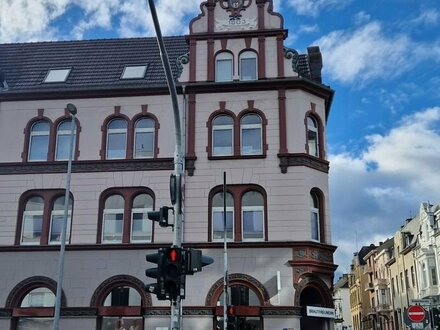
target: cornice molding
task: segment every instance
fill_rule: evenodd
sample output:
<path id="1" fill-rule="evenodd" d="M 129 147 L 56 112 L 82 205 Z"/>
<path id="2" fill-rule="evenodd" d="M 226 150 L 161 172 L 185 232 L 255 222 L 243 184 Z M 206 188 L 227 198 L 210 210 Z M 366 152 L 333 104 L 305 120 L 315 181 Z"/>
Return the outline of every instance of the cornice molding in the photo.
<path id="1" fill-rule="evenodd" d="M 280 159 L 280 167 L 282 173 L 287 173 L 287 168 L 291 166 L 304 166 L 329 174 L 329 162 L 326 160 L 311 156 L 307 154 L 301 153 L 289 153 L 287 154 L 278 154 L 278 158 Z"/>

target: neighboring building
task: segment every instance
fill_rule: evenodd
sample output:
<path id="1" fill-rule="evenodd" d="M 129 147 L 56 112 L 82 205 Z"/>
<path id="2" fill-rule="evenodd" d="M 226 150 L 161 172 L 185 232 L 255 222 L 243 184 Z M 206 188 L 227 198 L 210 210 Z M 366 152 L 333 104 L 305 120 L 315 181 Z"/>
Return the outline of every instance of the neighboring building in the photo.
<path id="1" fill-rule="evenodd" d="M 335 307 L 335 330 L 352 330 L 352 324 L 350 308 L 350 299 L 349 278 L 348 274 L 344 274 L 334 285 L 333 296 Z"/>
<path id="2" fill-rule="evenodd" d="M 68 102 L 77 106 L 76 138 L 70 196 L 68 242 L 66 253 L 60 329 L 112 329 L 120 327 L 150 330 L 169 326 L 169 304 L 144 291 L 145 269 L 153 266 L 145 261 L 145 255 L 171 244 L 172 232 L 146 220 L 146 212 L 169 204 L 169 177 L 172 172 L 175 141 L 172 108 L 155 38 L 137 38 L 79 41 L 44 42 L 0 45 L 0 151 L 0 258 L 4 266 L 0 272 L 0 329 L 47 329 L 52 322 L 67 165 L 70 116 L 65 109 Z M 273 11 L 273 0 L 217 1 L 202 2 L 199 15 L 190 22 L 189 35 L 165 38 L 177 85 L 185 140 L 184 215 L 184 246 L 198 248 L 216 262 L 186 280 L 186 298 L 183 302 L 183 329 L 214 329 L 221 326 L 221 304 L 223 265 L 222 185 L 224 171 L 227 178 L 227 236 L 229 240 L 229 281 L 239 329 L 332 329 L 333 319 L 307 315 L 306 306 L 333 309 L 332 284 L 335 269 L 330 229 L 328 179 L 329 164 L 326 158 L 326 126 L 334 92 L 321 81 L 322 58 L 318 47 L 310 47 L 307 54 L 300 54 L 282 44 L 287 36 L 281 15 Z"/>
<path id="3" fill-rule="evenodd" d="M 355 253 L 353 259 L 351 267 L 351 272 L 349 276 L 350 298 L 350 304 L 353 330 L 360 330 L 365 328 L 364 323 L 368 321 L 367 315 L 371 311 L 370 300 L 370 295 L 368 291 L 369 279 L 369 275 L 371 271 L 371 266 L 366 263 L 364 258 L 368 253 L 376 248 L 374 244 L 362 247 L 359 252 Z"/>

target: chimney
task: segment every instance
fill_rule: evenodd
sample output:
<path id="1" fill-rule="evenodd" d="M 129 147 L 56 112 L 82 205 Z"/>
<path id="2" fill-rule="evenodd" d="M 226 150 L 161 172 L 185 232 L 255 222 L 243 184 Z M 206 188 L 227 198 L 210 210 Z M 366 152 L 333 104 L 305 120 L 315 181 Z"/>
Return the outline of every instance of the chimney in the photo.
<path id="1" fill-rule="evenodd" d="M 322 83 L 321 71 L 323 66 L 322 61 L 322 55 L 318 46 L 312 46 L 307 48 L 309 64 L 311 77 L 312 80 L 318 83 Z"/>

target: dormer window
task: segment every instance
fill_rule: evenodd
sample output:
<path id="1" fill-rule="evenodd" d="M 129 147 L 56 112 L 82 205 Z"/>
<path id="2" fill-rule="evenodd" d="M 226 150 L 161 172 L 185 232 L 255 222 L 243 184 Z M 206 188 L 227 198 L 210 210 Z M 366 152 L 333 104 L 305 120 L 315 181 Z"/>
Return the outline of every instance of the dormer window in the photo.
<path id="1" fill-rule="evenodd" d="M 145 76 L 147 66 L 145 65 L 135 65 L 133 66 L 125 66 L 120 79 L 143 79 Z"/>
<path id="2" fill-rule="evenodd" d="M 43 81 L 43 83 L 48 83 L 65 82 L 70 73 L 71 69 L 72 68 L 63 68 L 59 69 L 50 69 L 47 74 Z"/>

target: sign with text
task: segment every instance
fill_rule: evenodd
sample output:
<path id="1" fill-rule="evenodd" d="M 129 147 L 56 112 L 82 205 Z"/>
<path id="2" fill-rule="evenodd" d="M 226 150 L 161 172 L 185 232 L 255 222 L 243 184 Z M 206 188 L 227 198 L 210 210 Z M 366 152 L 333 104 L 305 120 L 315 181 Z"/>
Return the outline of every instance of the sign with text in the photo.
<path id="1" fill-rule="evenodd" d="M 326 318 L 330 318 L 334 319 L 335 317 L 335 310 L 331 308 L 327 308 L 311 306 L 306 306 L 307 308 L 307 316 L 318 317 Z"/>

